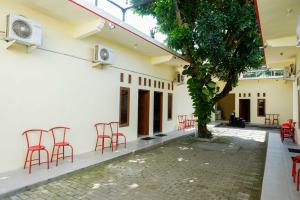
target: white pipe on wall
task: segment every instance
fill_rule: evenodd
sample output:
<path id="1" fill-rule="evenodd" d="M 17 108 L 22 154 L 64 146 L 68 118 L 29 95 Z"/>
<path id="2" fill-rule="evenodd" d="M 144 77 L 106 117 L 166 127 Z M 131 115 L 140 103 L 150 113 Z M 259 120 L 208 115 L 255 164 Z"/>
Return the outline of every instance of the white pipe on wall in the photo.
<path id="1" fill-rule="evenodd" d="M 295 46 L 300 47 L 300 15 L 298 18 L 298 22 L 296 30 L 297 40 L 297 45 Z"/>

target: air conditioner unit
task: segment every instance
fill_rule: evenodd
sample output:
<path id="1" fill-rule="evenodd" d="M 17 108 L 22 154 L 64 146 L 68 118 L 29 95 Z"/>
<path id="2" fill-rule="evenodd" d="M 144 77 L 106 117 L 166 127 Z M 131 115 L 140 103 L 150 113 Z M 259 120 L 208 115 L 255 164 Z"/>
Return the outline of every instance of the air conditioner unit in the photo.
<path id="1" fill-rule="evenodd" d="M 94 62 L 102 64 L 113 64 L 114 60 L 114 51 L 111 49 L 101 45 L 96 45 L 94 49 Z"/>
<path id="2" fill-rule="evenodd" d="M 292 74 L 292 72 L 291 67 L 287 66 L 289 67 L 285 67 L 284 70 L 284 78 L 290 78 Z"/>
<path id="3" fill-rule="evenodd" d="M 177 73 L 176 80 L 177 84 L 183 84 L 185 79 L 183 78 L 185 78 L 184 75 L 180 74 L 182 73 Z"/>
<path id="4" fill-rule="evenodd" d="M 42 29 L 40 24 L 36 22 L 26 18 L 22 16 L 15 15 L 9 14 L 11 15 L 7 15 L 7 21 L 6 36 L 6 40 L 11 41 L 15 41 L 18 43 L 23 44 L 29 46 L 41 46 L 42 44 Z"/>

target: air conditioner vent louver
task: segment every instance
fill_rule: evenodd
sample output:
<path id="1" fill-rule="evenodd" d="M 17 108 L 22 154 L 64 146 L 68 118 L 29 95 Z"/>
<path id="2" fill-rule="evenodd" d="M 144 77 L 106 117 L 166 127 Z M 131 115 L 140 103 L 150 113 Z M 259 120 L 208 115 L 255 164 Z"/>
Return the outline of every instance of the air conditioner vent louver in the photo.
<path id="1" fill-rule="evenodd" d="M 109 53 L 107 49 L 102 48 L 100 51 L 100 55 L 101 59 L 107 61 L 109 58 Z"/>
<path id="2" fill-rule="evenodd" d="M 16 35 L 20 37 L 21 38 L 25 38 L 23 39 L 29 38 L 32 34 L 32 30 L 29 24 L 26 22 L 22 20 L 17 20 L 12 23 L 12 29 Z"/>

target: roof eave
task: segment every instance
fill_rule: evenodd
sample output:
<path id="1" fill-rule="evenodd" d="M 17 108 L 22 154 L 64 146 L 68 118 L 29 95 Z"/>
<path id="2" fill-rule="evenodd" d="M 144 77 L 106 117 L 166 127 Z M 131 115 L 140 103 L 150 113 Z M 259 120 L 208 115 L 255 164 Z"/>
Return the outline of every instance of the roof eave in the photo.
<path id="1" fill-rule="evenodd" d="M 67 0 L 70 2 L 89 12 L 94 14 L 99 17 L 128 32 L 144 40 L 150 44 L 155 46 L 181 59 L 186 62 L 185 58 L 183 56 L 176 52 L 170 49 L 161 43 L 157 41 L 145 34 L 139 31 L 133 27 L 114 17 L 109 14 L 103 10 L 93 5 L 88 3 L 84 0 Z"/>

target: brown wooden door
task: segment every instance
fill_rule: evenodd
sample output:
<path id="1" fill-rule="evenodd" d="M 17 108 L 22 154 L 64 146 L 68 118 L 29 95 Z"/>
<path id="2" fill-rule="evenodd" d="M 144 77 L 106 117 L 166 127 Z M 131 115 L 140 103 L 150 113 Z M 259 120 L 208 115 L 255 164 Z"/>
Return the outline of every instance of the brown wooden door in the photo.
<path id="1" fill-rule="evenodd" d="M 239 102 L 239 117 L 240 117 L 244 119 L 248 122 L 250 122 L 250 99 L 240 99 Z"/>
<path id="2" fill-rule="evenodd" d="M 138 136 L 142 136 L 149 135 L 149 114 L 150 92 L 148 91 L 143 90 L 139 90 L 138 99 Z"/>
<path id="3" fill-rule="evenodd" d="M 163 93 L 159 92 L 154 92 L 154 104 L 153 121 L 153 133 L 162 132 L 163 118 Z"/>

